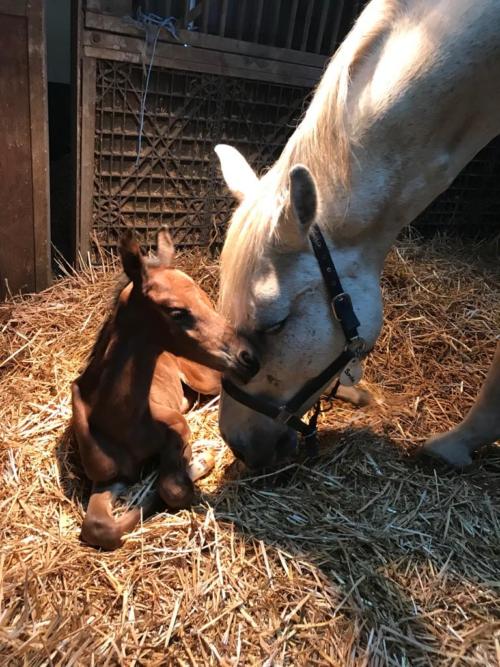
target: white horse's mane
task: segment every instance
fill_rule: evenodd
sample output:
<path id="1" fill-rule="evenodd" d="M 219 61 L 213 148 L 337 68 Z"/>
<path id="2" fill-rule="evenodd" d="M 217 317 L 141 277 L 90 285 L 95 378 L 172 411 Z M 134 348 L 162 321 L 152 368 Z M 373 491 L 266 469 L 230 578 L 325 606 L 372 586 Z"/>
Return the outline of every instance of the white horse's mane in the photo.
<path id="1" fill-rule="evenodd" d="M 255 194 L 243 202 L 234 214 L 225 242 L 221 264 L 221 292 L 220 305 L 222 312 L 236 324 L 244 320 L 248 294 L 255 268 L 266 249 L 276 240 L 278 220 L 287 195 L 289 170 L 297 163 L 307 165 L 318 183 L 326 178 L 342 193 L 349 184 L 352 151 L 359 139 L 347 116 L 350 82 L 354 72 L 368 56 L 382 46 L 388 34 L 396 28 L 399 21 L 408 16 L 408 0 L 373 0 L 362 13 L 351 31 L 329 63 L 303 119 L 287 143 L 278 161 L 261 179 Z"/>

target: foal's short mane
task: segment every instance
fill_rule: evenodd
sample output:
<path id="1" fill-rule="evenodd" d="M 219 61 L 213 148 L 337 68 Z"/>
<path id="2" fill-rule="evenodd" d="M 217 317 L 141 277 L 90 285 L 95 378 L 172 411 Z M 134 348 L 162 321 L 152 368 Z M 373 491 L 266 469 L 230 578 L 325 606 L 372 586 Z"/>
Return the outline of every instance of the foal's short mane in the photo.
<path id="1" fill-rule="evenodd" d="M 119 280 L 117 285 L 114 291 L 110 309 L 96 336 L 94 344 L 87 359 L 87 369 L 85 373 L 92 373 L 95 369 L 95 365 L 100 366 L 101 363 L 110 342 L 115 329 L 114 326 L 115 319 L 120 297 L 123 290 L 130 281 L 126 276 L 122 276 Z"/>
<path id="2" fill-rule="evenodd" d="M 267 174 L 262 177 L 255 195 L 241 205 L 233 219 L 227 235 L 222 256 L 220 305 L 223 313 L 236 324 L 241 324 L 245 317 L 244 307 L 255 268 L 266 249 L 277 237 L 277 227 L 282 205 L 286 200 L 289 170 L 296 164 L 301 163 L 308 167 L 317 180 L 327 178 L 341 190 L 349 185 L 352 151 L 356 143 L 356 136 L 349 125 L 348 112 L 348 96 L 351 78 L 358 65 L 382 43 L 388 33 L 394 26 L 396 19 L 406 8 L 407 0 L 373 0 L 362 13 L 354 27 L 329 63 L 303 119 L 287 143 L 279 159 Z"/>

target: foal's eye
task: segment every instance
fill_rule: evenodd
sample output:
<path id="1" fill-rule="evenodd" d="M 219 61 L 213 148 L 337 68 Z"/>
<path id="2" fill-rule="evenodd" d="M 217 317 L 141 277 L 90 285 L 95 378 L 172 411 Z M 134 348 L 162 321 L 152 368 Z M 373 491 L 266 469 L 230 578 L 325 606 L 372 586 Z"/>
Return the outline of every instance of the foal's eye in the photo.
<path id="1" fill-rule="evenodd" d="M 282 331 L 288 319 L 288 316 L 282 320 L 262 330 L 261 333 L 272 335 L 276 335 Z"/>
<path id="2" fill-rule="evenodd" d="M 181 322 L 187 320 L 189 316 L 189 312 L 187 309 L 177 308 L 172 308 L 167 311 L 170 318 L 177 322 Z"/>

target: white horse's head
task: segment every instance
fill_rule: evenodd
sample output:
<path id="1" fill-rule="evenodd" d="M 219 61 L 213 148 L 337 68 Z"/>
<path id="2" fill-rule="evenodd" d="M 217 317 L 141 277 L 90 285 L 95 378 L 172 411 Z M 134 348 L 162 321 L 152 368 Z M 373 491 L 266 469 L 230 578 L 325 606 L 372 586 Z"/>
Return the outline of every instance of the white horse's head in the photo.
<path id="1" fill-rule="evenodd" d="M 318 264 L 311 248 L 308 236 L 311 225 L 317 222 L 324 230 L 344 287 L 351 295 L 356 313 L 361 323 L 360 333 L 370 346 L 375 341 L 381 326 L 381 307 L 379 281 L 379 263 L 372 258 L 368 247 L 352 242 L 332 243 L 328 207 L 322 207 L 314 177 L 305 166 L 297 165 L 283 173 L 278 164 L 260 180 L 239 152 L 228 146 L 217 146 L 217 151 L 227 184 L 240 203 L 233 217 L 222 254 L 221 273 L 221 309 L 238 330 L 255 342 L 260 358 L 260 370 L 244 388 L 247 393 L 269 399 L 280 405 L 286 402 L 310 379 L 316 376 L 344 351 L 345 339 L 341 326 L 334 317 Z M 235 454 L 252 467 L 262 467 L 276 462 L 295 446 L 296 433 L 288 427 L 242 405 L 223 392 L 219 420 L 222 435 Z M 304 413 L 319 398 L 317 393 L 301 408 Z"/>

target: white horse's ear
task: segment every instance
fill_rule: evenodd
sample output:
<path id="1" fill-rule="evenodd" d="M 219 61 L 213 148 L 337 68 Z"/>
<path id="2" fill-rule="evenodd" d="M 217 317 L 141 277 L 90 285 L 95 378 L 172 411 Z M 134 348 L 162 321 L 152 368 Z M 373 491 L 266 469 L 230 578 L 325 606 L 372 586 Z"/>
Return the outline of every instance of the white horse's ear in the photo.
<path id="1" fill-rule="evenodd" d="M 240 202 L 247 196 L 254 191 L 258 183 L 258 179 L 255 173 L 246 160 L 238 150 L 228 145 L 220 144 L 215 147 L 215 151 L 219 158 L 223 175 L 228 187 L 236 198 Z"/>
<path id="2" fill-rule="evenodd" d="M 302 248 L 306 242 L 310 228 L 316 218 L 318 206 L 317 190 L 314 179 L 307 167 L 297 164 L 289 171 L 289 200 L 286 205 L 280 225 L 280 237 L 284 245 L 294 249 Z"/>
<path id="3" fill-rule="evenodd" d="M 310 228 L 316 217 L 318 205 L 317 204 L 317 191 L 314 179 L 308 168 L 300 164 L 293 166 L 289 174 L 290 182 L 290 203 L 297 223 L 306 237 Z"/>

